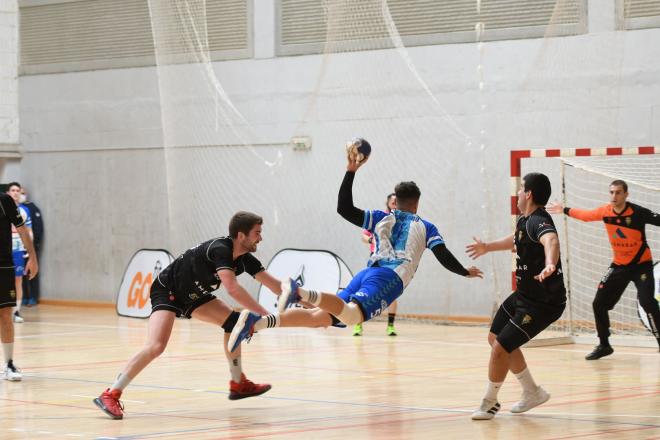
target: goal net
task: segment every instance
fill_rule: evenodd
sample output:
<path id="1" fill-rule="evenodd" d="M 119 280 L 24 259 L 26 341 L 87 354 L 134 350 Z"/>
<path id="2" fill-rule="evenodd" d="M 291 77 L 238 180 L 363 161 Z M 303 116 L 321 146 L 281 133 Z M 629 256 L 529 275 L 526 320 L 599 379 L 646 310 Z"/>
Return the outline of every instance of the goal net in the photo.
<path id="1" fill-rule="evenodd" d="M 609 202 L 609 185 L 613 180 L 622 179 L 628 184 L 628 201 L 645 207 L 655 212 L 660 211 L 660 149 L 656 147 L 632 148 L 572 149 L 560 150 L 533 150 L 513 152 L 512 156 L 530 155 L 520 160 L 520 177 L 531 171 L 546 173 L 554 186 L 551 201 L 560 201 L 565 206 L 592 210 Z M 554 220 L 558 229 L 561 246 L 562 262 L 569 299 L 568 306 L 562 318 L 546 332 L 545 337 L 572 336 L 576 342 L 595 342 L 595 327 L 592 304 L 599 282 L 611 263 L 612 253 L 603 222 L 583 222 L 564 215 L 555 215 Z M 610 313 L 611 329 L 614 341 L 619 344 L 655 346 L 655 341 L 641 318 L 635 285 L 630 282 L 621 299 Z M 646 237 L 656 262 L 660 256 L 660 229 L 649 224 L 646 229 Z M 656 278 L 656 295 L 658 282 Z"/>
<path id="2" fill-rule="evenodd" d="M 336 216 L 336 196 L 345 167 L 343 142 L 356 136 L 370 140 L 375 152 L 356 178 L 354 201 L 360 208 L 383 209 L 386 196 L 398 181 L 414 180 L 421 189 L 420 215 L 437 225 L 452 252 L 467 266 L 462 250 L 473 235 L 492 240 L 509 232 L 504 201 L 508 182 L 502 175 L 507 145 L 605 145 L 625 142 L 627 131 L 620 128 L 619 103 L 627 101 L 626 80 L 637 85 L 635 69 L 623 70 L 627 40 L 621 31 L 589 36 L 585 0 L 414 2 L 399 0 L 280 0 L 275 3 L 238 0 L 148 0 L 157 63 L 167 187 L 169 248 L 175 255 L 198 242 L 226 232 L 227 221 L 236 210 L 251 210 L 264 216 L 264 239 L 257 255 L 266 261 L 283 248 L 324 249 L 339 255 L 354 272 L 365 266 L 369 250 L 360 240 L 361 231 Z M 486 325 L 489 313 L 509 291 L 508 255 L 489 254 L 475 263 L 484 271 L 487 285 L 465 280 L 442 269 L 428 252 L 399 305 L 399 314 L 431 322 L 477 317 Z M 275 36 L 273 55 L 256 56 L 256 48 L 242 43 L 268 30 L 275 21 Z M 255 53 L 233 61 L 216 54 L 242 50 Z M 251 14 L 268 3 L 275 4 L 272 15 Z M 585 293 L 587 316 L 593 284 Z M 247 281 L 246 286 L 253 293 L 259 288 Z M 595 273 L 608 266 L 594 263 Z M 250 15 L 263 18 L 252 23 Z M 633 202 L 638 190 L 631 188 Z"/>

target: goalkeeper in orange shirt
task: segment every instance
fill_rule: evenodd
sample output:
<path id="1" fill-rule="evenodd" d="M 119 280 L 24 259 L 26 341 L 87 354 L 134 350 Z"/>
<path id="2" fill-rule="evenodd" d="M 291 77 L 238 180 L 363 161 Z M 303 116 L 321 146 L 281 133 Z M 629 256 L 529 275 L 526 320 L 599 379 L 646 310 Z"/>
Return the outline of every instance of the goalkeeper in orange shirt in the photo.
<path id="1" fill-rule="evenodd" d="M 615 180 L 609 185 L 610 203 L 591 210 L 564 207 L 559 203 L 550 203 L 547 208 L 548 212 L 556 214 L 562 213 L 586 222 L 603 220 L 613 253 L 613 261 L 599 283 L 593 305 L 597 332 L 600 342 L 591 353 L 586 356 L 586 360 L 595 360 L 613 353 L 613 349 L 609 343 L 610 328 L 609 310 L 612 310 L 621 297 L 628 284 L 632 281 L 637 289 L 639 303 L 647 315 L 653 333 L 660 347 L 660 308 L 654 296 L 654 277 L 651 251 L 646 240 L 645 228 L 646 224 L 660 226 L 660 215 L 644 207 L 627 202 L 628 186 L 624 180 Z"/>

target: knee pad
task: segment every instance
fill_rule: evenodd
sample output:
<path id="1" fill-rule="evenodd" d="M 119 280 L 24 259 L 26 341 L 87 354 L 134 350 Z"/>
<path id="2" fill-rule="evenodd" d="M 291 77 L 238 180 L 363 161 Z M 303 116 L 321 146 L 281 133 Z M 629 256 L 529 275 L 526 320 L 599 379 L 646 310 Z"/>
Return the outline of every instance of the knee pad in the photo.
<path id="1" fill-rule="evenodd" d="M 225 333 L 231 333 L 237 322 L 238 318 L 240 314 L 236 311 L 232 311 L 228 318 L 225 321 L 222 325 L 223 330 L 224 329 Z"/>
<path id="2" fill-rule="evenodd" d="M 335 317 L 343 323 L 347 325 L 355 325 L 365 321 L 360 308 L 357 303 L 351 302 L 344 305 L 342 312 Z"/>

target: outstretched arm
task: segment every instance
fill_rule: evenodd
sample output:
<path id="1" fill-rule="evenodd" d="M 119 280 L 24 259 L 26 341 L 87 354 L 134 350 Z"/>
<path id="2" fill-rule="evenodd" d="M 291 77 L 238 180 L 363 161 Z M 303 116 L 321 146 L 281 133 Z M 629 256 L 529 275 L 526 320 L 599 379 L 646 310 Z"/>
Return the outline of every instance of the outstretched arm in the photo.
<path id="1" fill-rule="evenodd" d="M 227 269 L 222 269 L 217 272 L 219 278 L 231 297 L 244 307 L 252 311 L 261 315 L 267 315 L 269 312 L 249 295 L 250 294 L 238 283 L 234 271 Z"/>
<path id="2" fill-rule="evenodd" d="M 469 277 L 469 278 L 476 277 L 483 278 L 482 271 L 473 266 L 466 269 L 455 257 L 444 244 L 439 244 L 433 247 L 432 251 L 439 262 L 448 270 L 459 275 Z"/>
<path id="3" fill-rule="evenodd" d="M 355 172 L 349 171 L 347 170 L 339 190 L 338 198 L 337 211 L 344 219 L 357 226 L 362 227 L 364 220 L 364 211 L 354 206 L 353 200 L 352 189 L 353 181 L 355 176 Z"/>
<path id="4" fill-rule="evenodd" d="M 271 274 L 264 270 L 255 275 L 255 279 L 259 282 L 264 285 L 275 294 L 279 296 L 281 293 L 281 281 L 272 276 Z"/>
<path id="5" fill-rule="evenodd" d="M 364 211 L 354 206 L 353 202 L 352 187 L 355 174 L 359 168 L 367 162 L 368 156 L 364 158 L 361 162 L 358 162 L 356 157 L 353 157 L 349 154 L 347 154 L 347 170 L 339 190 L 338 199 L 337 212 L 344 218 L 355 225 L 361 227 L 364 221 Z"/>
<path id="6" fill-rule="evenodd" d="M 657 213 L 650 210 L 647 210 L 646 217 L 645 219 L 646 223 L 656 226 L 660 226 L 660 214 Z"/>
<path id="7" fill-rule="evenodd" d="M 470 244 L 466 246 L 466 252 L 470 258 L 475 259 L 489 252 L 496 251 L 502 251 L 506 250 L 510 251 L 514 249 L 514 238 L 513 233 L 496 241 L 488 242 L 482 242 L 478 237 L 473 237 L 474 243 Z"/>
<path id="8" fill-rule="evenodd" d="M 582 221 L 589 222 L 602 220 L 605 213 L 605 207 L 602 206 L 593 210 L 586 210 L 582 209 L 565 207 L 560 202 L 551 202 L 546 207 L 547 212 L 554 214 L 559 214 L 564 213 L 564 214 Z"/>

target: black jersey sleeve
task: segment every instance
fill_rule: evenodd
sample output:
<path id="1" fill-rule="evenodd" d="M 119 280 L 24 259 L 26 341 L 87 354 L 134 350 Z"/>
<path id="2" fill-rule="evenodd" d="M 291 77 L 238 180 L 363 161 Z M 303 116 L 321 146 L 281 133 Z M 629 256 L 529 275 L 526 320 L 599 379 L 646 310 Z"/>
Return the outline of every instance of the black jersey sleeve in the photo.
<path id="1" fill-rule="evenodd" d="M 348 221 L 357 226 L 362 227 L 364 221 L 365 215 L 364 211 L 354 206 L 352 191 L 352 187 L 355 175 L 355 172 L 347 171 L 341 184 L 338 196 L 337 212 Z"/>
<path id="2" fill-rule="evenodd" d="M 249 253 L 248 254 L 244 254 L 241 258 L 242 269 L 253 277 L 260 272 L 264 271 L 265 269 L 260 261 L 256 257 Z"/>
<path id="3" fill-rule="evenodd" d="M 12 224 L 17 227 L 24 225 L 25 221 L 21 215 L 14 200 L 7 193 L 2 193 L 0 196 L 0 207 L 3 213 Z"/>
<path id="4" fill-rule="evenodd" d="M 445 244 L 436 244 L 432 249 L 432 251 L 436 257 L 439 262 L 448 270 L 459 275 L 465 276 L 470 275 L 468 271 L 455 257 L 448 249 Z"/>
<path id="5" fill-rule="evenodd" d="M 646 208 L 642 208 L 640 213 L 642 214 L 643 219 L 646 224 L 650 224 L 656 226 L 660 226 L 660 214 L 657 213 L 652 211 L 651 210 Z"/>
<path id="6" fill-rule="evenodd" d="M 216 272 L 220 270 L 226 269 L 234 271 L 234 264 L 233 260 L 232 249 L 224 243 L 218 241 L 211 244 L 207 252 L 207 255 L 210 261 L 212 261 L 215 267 Z"/>
<path id="7" fill-rule="evenodd" d="M 530 238 L 535 242 L 539 242 L 542 236 L 548 233 L 557 233 L 556 229 L 550 218 L 543 215 L 533 214 L 529 219 L 527 223 L 527 232 Z"/>

